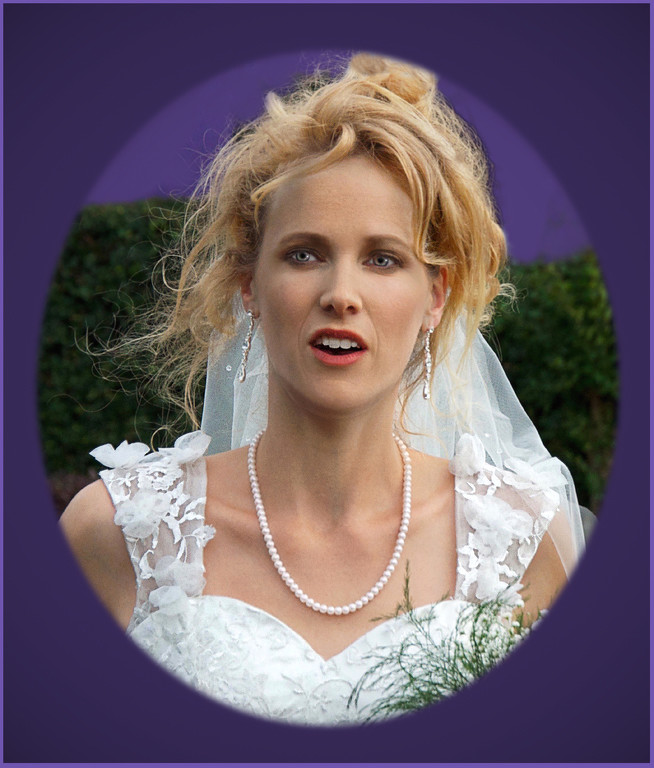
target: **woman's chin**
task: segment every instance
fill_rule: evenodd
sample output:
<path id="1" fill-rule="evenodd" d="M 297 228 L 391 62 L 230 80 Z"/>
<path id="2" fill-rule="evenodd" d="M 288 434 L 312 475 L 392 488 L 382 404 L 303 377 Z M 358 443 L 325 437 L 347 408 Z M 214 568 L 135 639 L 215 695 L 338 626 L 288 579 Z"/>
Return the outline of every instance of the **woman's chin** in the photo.
<path id="1" fill-rule="evenodd" d="M 337 382 L 318 382 L 313 386 L 300 389 L 295 386 L 291 396 L 294 413 L 305 412 L 313 416 L 323 416 L 330 419 L 351 419 L 374 412 L 377 419 L 386 409 L 392 416 L 397 398 L 397 389 L 381 391 L 378 385 L 374 387 L 369 383 Z"/>

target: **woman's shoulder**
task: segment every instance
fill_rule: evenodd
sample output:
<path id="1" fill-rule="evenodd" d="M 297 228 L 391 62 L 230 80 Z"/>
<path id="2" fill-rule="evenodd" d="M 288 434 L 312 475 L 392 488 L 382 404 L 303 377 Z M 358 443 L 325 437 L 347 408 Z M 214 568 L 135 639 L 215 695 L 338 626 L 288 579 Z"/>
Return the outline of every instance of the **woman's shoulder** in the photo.
<path id="1" fill-rule="evenodd" d="M 72 500 L 59 520 L 62 531 L 76 560 L 94 591 L 119 623 L 126 625 L 133 608 L 135 591 L 133 571 L 121 531 L 114 523 L 114 506 L 104 483 L 98 480 L 82 489 Z"/>
<path id="2" fill-rule="evenodd" d="M 61 517 L 61 526 L 78 559 L 91 560 L 91 554 L 102 555 L 97 562 L 102 563 L 111 552 L 125 554 L 125 547 L 119 519 L 128 504 L 142 508 L 153 505 L 142 503 L 162 492 L 168 495 L 174 483 L 185 474 L 181 470 L 188 465 L 194 465 L 204 453 L 210 439 L 199 431 L 179 437 L 173 448 L 163 448 L 153 452 L 146 444 L 122 442 L 116 449 L 110 444 L 104 444 L 89 453 L 107 468 L 99 472 L 101 479 L 83 488 L 72 500 Z M 187 489 L 179 485 L 179 494 Z"/>
<path id="3" fill-rule="evenodd" d="M 114 523 L 115 508 L 106 487 L 102 481 L 98 480 L 80 490 L 66 508 L 60 519 L 60 526 L 78 562 L 88 576 L 100 577 L 105 572 L 109 572 L 115 563 L 123 560 L 129 566 L 129 561 L 121 532 Z"/>
<path id="4" fill-rule="evenodd" d="M 100 479 L 81 489 L 69 503 L 60 519 L 60 523 L 70 543 L 74 544 L 77 540 L 103 539 L 103 532 L 115 529 L 113 522 L 114 506 L 105 485 Z"/>
<path id="5" fill-rule="evenodd" d="M 154 545 L 154 538 L 165 517 L 172 529 L 190 529 L 199 543 L 211 535 L 203 529 L 204 477 L 202 458 L 211 440 L 199 431 L 178 437 L 173 447 L 152 451 L 146 444 L 123 442 L 115 448 L 109 443 L 92 450 L 90 454 L 106 467 L 100 474 L 101 479 L 84 488 L 72 500 L 62 515 L 61 527 L 75 557 L 91 585 L 115 618 L 126 627 L 135 605 L 134 556 L 138 560 L 143 546 Z"/>

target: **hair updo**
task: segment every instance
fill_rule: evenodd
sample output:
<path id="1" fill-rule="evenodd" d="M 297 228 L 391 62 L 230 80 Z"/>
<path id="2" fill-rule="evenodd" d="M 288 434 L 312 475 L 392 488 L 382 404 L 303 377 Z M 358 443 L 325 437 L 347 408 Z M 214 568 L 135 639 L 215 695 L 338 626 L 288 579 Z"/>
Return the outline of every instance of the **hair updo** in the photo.
<path id="1" fill-rule="evenodd" d="M 465 314 L 469 344 L 477 328 L 491 319 L 491 303 L 501 290 L 497 274 L 506 257 L 506 245 L 490 191 L 487 159 L 475 135 L 438 92 L 434 75 L 413 65 L 367 54 L 356 54 L 336 76 L 320 71 L 283 95 L 268 93 L 263 116 L 241 128 L 218 152 L 207 167 L 188 207 L 178 248 L 166 256 L 165 264 L 175 261 L 180 268 L 172 306 L 159 307 L 148 332 L 137 341 L 154 352 L 160 391 L 167 399 L 181 406 L 197 425 L 195 391 L 205 369 L 211 332 L 215 329 L 228 338 L 233 333 L 238 292 L 244 277 L 251 273 L 256 262 L 270 194 L 288 178 L 316 172 L 353 155 L 365 155 L 390 173 L 411 197 L 415 212 L 415 253 L 427 266 L 447 268 L 449 292 L 442 320 L 434 335 L 433 354 L 436 363 L 446 353 L 456 317 Z M 414 386 L 419 373 L 419 343 L 406 371 L 405 395 Z"/>

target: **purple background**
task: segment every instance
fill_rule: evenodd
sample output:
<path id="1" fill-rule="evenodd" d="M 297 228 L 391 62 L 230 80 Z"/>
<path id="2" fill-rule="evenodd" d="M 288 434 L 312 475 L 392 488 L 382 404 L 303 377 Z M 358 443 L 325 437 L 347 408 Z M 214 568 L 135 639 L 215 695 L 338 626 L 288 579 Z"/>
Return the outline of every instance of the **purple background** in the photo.
<path id="1" fill-rule="evenodd" d="M 448 762 L 453 761 L 647 761 L 649 745 L 649 554 L 647 402 L 648 210 L 648 5 L 585 5 L 422 5 L 5 6 L 5 350 L 8 369 L 5 385 L 5 761 L 173 762 L 256 761 Z M 114 625 L 85 583 L 58 533 L 42 467 L 36 415 L 36 358 L 41 317 L 50 278 L 73 218 L 118 151 L 161 109 L 214 75 L 256 59 L 305 50 L 374 49 L 426 65 L 492 107 L 526 137 L 565 187 L 599 254 L 615 313 L 623 391 L 614 466 L 598 527 L 582 565 L 539 632 L 496 671 L 451 700 L 401 722 L 334 733 L 275 725 L 240 716 L 202 699 L 150 664 Z"/>

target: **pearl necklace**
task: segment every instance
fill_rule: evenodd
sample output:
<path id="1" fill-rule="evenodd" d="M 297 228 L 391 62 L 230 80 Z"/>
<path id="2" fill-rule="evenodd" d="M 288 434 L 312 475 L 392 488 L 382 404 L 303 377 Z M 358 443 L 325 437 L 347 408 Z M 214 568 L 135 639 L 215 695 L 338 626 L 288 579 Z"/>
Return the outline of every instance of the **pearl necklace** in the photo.
<path id="1" fill-rule="evenodd" d="M 411 515 L 412 497 L 412 473 L 410 456 L 405 444 L 397 435 L 393 435 L 399 449 L 403 463 L 403 508 L 401 522 L 393 553 L 389 562 L 381 577 L 371 589 L 359 599 L 348 605 L 338 606 L 327 605 L 310 598 L 296 583 L 285 568 L 276 548 L 268 523 L 261 496 L 256 467 L 256 451 L 264 430 L 261 430 L 251 441 L 248 452 L 248 472 L 254 504 L 262 535 L 273 564 L 283 581 L 294 595 L 304 604 L 315 611 L 329 615 L 346 615 L 361 609 L 375 598 L 386 584 L 399 561 L 405 541 Z"/>

